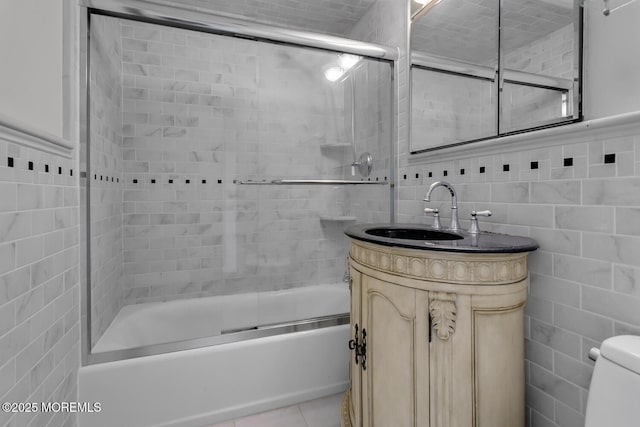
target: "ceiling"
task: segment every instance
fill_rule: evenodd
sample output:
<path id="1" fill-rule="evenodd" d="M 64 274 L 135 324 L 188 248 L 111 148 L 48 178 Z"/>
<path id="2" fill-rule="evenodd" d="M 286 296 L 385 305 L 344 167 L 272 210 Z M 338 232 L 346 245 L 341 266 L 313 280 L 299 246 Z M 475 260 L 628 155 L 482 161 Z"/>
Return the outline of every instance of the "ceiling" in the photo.
<path id="1" fill-rule="evenodd" d="M 497 27 L 498 3 L 503 2 L 504 35 L 503 44 L 507 51 L 523 46 L 571 23 L 572 17 L 573 0 L 443 0 L 427 13 L 412 24 L 412 49 L 437 55 L 480 64 L 491 65 L 497 61 Z M 284 27 L 346 37 L 376 0 L 170 0 L 167 2 L 209 10 L 215 13 Z"/>
<path id="2" fill-rule="evenodd" d="M 479 64 L 494 65 L 497 60 L 498 8 L 499 0 L 443 0 L 424 15 L 412 22 L 411 49 L 432 54 Z M 570 24 L 573 20 L 573 4 L 564 0 L 504 0 L 501 12 L 503 21 L 503 36 L 502 43 L 506 53 L 526 45 Z"/>
<path id="3" fill-rule="evenodd" d="M 207 9 L 219 14 L 224 14 L 289 28 L 301 29 L 330 35 L 345 36 L 366 13 L 375 0 L 171 0 L 175 3 Z"/>

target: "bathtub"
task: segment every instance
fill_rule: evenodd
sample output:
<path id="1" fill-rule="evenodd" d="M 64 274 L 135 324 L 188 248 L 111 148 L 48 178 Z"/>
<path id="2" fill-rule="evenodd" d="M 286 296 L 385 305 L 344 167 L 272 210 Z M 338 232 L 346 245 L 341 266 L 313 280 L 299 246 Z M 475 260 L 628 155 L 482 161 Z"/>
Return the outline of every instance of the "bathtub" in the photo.
<path id="1" fill-rule="evenodd" d="M 79 413 L 79 427 L 146 426 L 164 426 L 197 427 L 329 395 L 346 390 L 348 386 L 349 352 L 347 345 L 349 337 L 349 324 L 276 335 L 210 346 L 97 364 L 81 367 L 78 376 L 79 398 L 81 402 L 101 402 L 101 412 Z M 178 340 L 196 340 L 218 334 L 220 338 L 238 336 L 261 328 L 298 320 L 349 312 L 349 295 L 347 284 L 316 286 L 292 290 L 143 304 L 123 308 L 94 348 L 94 352 L 114 351 Z M 232 333 L 239 330 L 248 332 Z"/>

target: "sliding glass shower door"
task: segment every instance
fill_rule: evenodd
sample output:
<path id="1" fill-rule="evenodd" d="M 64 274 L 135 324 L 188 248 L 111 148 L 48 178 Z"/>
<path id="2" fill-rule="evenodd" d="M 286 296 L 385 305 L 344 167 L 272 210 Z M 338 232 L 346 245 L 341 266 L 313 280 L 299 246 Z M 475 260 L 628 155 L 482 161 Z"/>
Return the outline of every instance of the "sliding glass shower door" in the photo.
<path id="1" fill-rule="evenodd" d="M 285 290 L 344 283 L 347 242 L 341 230 L 350 222 L 390 219 L 390 177 L 392 129 L 392 63 L 351 54 L 208 33 L 94 13 L 90 15 L 89 42 L 89 138 L 82 148 L 86 157 L 87 242 L 91 345 L 95 346 L 123 308 L 169 301 L 240 295 L 246 303 L 240 320 L 219 319 L 218 325 L 197 333 L 205 335 L 256 327 L 277 320 L 270 312 L 292 312 L 292 321 L 310 317 L 295 307 L 260 308 L 261 301 L 272 301 Z"/>

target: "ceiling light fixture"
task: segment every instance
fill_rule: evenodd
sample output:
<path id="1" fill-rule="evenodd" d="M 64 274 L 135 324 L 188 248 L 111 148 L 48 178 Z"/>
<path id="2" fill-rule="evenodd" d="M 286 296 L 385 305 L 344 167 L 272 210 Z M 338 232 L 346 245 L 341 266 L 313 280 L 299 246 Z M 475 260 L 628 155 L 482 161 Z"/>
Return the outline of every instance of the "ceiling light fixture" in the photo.
<path id="1" fill-rule="evenodd" d="M 325 69 L 324 74 L 325 77 L 328 81 L 333 82 L 337 81 L 343 77 L 345 73 L 354 67 L 362 58 L 361 56 L 350 54 L 344 53 L 339 55 L 338 54 L 337 62 L 339 65 L 330 67 Z"/>
<path id="2" fill-rule="evenodd" d="M 334 82 L 341 78 L 342 76 L 345 72 L 345 70 L 340 67 L 336 66 L 328 68 L 324 71 L 324 75 L 327 80 L 331 82 Z"/>
<path id="3" fill-rule="evenodd" d="M 356 55 L 343 53 L 344 54 L 340 54 L 338 58 L 338 62 L 340 66 L 345 72 L 347 71 L 357 64 L 361 59 L 361 57 Z"/>

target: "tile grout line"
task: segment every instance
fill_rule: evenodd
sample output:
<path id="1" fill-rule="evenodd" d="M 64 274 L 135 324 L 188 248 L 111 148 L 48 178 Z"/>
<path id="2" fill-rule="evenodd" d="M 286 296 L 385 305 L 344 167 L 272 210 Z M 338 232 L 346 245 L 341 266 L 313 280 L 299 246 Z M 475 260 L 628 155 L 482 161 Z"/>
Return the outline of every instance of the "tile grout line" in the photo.
<path id="1" fill-rule="evenodd" d="M 305 427 L 309 427 L 308 421 L 307 420 L 302 409 L 301 405 L 299 404 L 297 405 L 296 405 L 301 415 L 303 421 L 305 425 Z"/>

